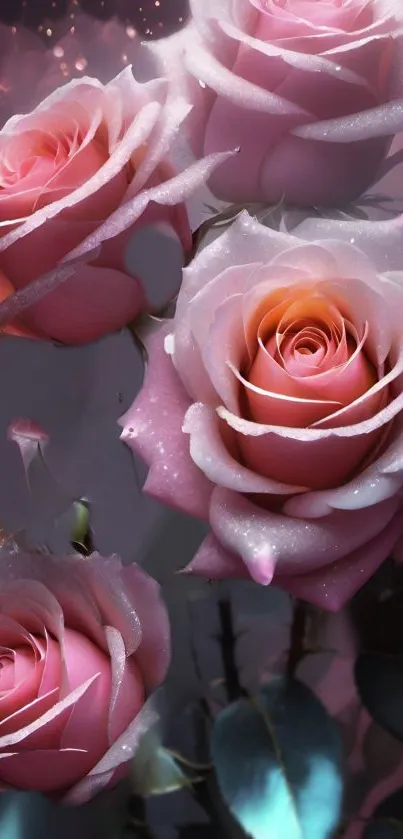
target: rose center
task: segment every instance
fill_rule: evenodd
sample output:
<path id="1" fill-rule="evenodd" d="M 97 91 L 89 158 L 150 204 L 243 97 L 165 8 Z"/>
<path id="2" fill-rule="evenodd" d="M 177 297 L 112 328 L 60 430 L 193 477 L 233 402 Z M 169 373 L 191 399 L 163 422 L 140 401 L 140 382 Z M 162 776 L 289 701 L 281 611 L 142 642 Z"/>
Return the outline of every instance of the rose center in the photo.
<path id="1" fill-rule="evenodd" d="M 305 343 L 305 345 L 296 347 L 296 352 L 297 352 L 302 355 L 309 355 L 314 354 L 318 351 L 318 347 L 313 345 L 314 344 L 309 345 L 308 343 Z"/>

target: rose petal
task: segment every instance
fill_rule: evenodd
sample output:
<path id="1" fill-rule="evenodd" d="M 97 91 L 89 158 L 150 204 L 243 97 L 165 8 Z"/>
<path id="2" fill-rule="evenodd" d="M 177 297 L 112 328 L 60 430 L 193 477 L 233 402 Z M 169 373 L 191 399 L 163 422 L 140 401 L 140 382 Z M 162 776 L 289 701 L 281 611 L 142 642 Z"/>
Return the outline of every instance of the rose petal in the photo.
<path id="1" fill-rule="evenodd" d="M 140 669 L 133 657 L 126 660 L 126 653 L 122 637 L 118 631 L 111 627 L 107 627 L 106 632 L 112 665 L 112 688 L 108 724 L 108 745 L 114 742 L 127 727 L 140 711 L 145 699 L 144 692 L 144 684 Z"/>
<path id="2" fill-rule="evenodd" d="M 213 326 L 216 307 L 222 302 L 224 296 L 231 294 L 231 298 L 255 282 L 259 267 L 258 263 L 246 266 L 229 268 L 199 291 L 192 301 L 193 307 L 189 307 L 188 314 L 180 317 L 178 312 L 174 323 L 178 322 L 178 328 L 175 328 L 175 339 L 173 357 L 174 364 L 189 394 L 192 395 L 197 381 L 197 390 L 200 399 L 202 394 L 200 387 L 204 389 L 207 402 L 213 400 L 215 396 L 210 380 L 209 369 L 205 371 L 202 364 L 204 351 L 208 351 L 205 345 L 209 343 L 210 331 Z"/>
<path id="3" fill-rule="evenodd" d="M 5 235 L 0 241 L 0 250 L 5 250 L 15 241 L 37 229 L 44 221 L 54 217 L 64 209 L 75 206 L 98 190 L 122 172 L 134 149 L 139 147 L 147 138 L 159 115 L 160 107 L 157 102 L 149 102 L 133 120 L 124 137 L 109 157 L 104 166 L 91 177 L 80 187 L 70 194 L 37 212 L 15 230 Z M 41 104 L 41 108 L 47 108 L 53 101 L 65 98 L 66 92 L 62 87 Z M 131 71 L 131 67 L 126 67 L 121 76 L 124 82 L 131 79 L 134 88 L 135 84 Z M 68 84 L 69 89 L 77 86 L 77 79 Z M 12 120 L 5 126 L 6 130 L 12 127 Z M 85 82 L 95 86 L 94 80 L 86 80 Z"/>
<path id="4" fill-rule="evenodd" d="M 95 601 L 102 612 L 104 622 L 122 634 L 127 657 L 133 655 L 139 664 L 147 690 L 153 688 L 163 680 L 168 664 L 170 652 L 170 632 L 167 614 L 160 596 L 160 589 L 157 583 L 149 577 L 135 564 L 125 568 L 116 557 L 106 559 L 95 554 L 86 561 L 83 576 L 85 583 L 93 594 Z M 151 611 L 153 615 L 153 624 L 149 624 L 147 616 Z"/>
<path id="5" fill-rule="evenodd" d="M 25 287 L 37 278 L 51 270 L 65 257 L 68 252 L 100 225 L 98 219 L 103 217 L 103 213 L 109 214 L 116 209 L 127 186 L 126 175 L 121 172 L 94 195 L 90 196 L 80 204 L 47 221 L 45 225 L 41 225 L 9 246 L 0 256 L 1 264 L 17 289 Z M 0 240 L 0 248 L 3 236 Z"/>
<path id="6" fill-rule="evenodd" d="M 7 436 L 9 440 L 15 442 L 19 449 L 27 475 L 29 467 L 32 461 L 43 448 L 49 438 L 46 432 L 32 421 L 20 419 L 13 422 L 9 427 Z"/>
<path id="7" fill-rule="evenodd" d="M 399 512 L 387 525 L 383 531 L 356 550 L 345 560 L 330 565 L 306 575 L 290 577 L 284 577 L 280 575 L 275 579 L 275 584 L 285 589 L 295 596 L 305 599 L 322 609 L 330 611 L 338 611 L 364 584 L 390 554 L 402 533 L 401 516 Z"/>
<path id="8" fill-rule="evenodd" d="M 142 571 L 139 566 L 134 564 L 122 568 L 122 582 L 125 588 L 130 594 L 131 601 L 139 617 L 142 628 L 142 636 L 140 645 L 136 650 L 134 658 L 140 668 L 147 690 L 153 689 L 162 682 L 166 675 L 170 659 L 171 640 L 170 635 L 170 625 L 167 612 L 161 600 L 161 591 L 159 585 Z M 148 620 L 149 614 L 153 614 L 153 621 Z"/>
<path id="9" fill-rule="evenodd" d="M 0 723 L 0 736 L 12 734 L 20 729 L 33 724 L 45 714 L 51 710 L 60 697 L 60 690 L 58 686 L 47 693 L 37 697 L 28 702 L 20 708 L 16 708 L 16 703 L 11 703 L 13 709 L 9 716 L 5 717 Z M 45 731 L 44 741 L 47 736 L 48 732 Z M 53 736 L 53 732 L 51 732 L 51 740 Z"/>
<path id="10" fill-rule="evenodd" d="M 305 488 L 281 483 L 267 477 L 263 477 L 246 468 L 232 456 L 223 438 L 219 420 L 215 411 L 208 406 L 199 403 L 191 406 L 186 413 L 183 428 L 184 433 L 190 435 L 190 455 L 196 464 L 209 479 L 213 483 L 239 492 L 252 493 L 286 494 L 303 492 Z"/>
<path id="11" fill-rule="evenodd" d="M 146 342 L 149 359 L 144 385 L 135 403 L 119 421 L 123 428 L 121 439 L 142 456 L 151 466 L 145 487 L 146 491 L 167 503 L 180 503 L 187 512 L 202 518 L 207 514 L 211 485 L 195 466 L 186 447 L 183 445 L 184 437 L 182 430 L 183 419 L 190 402 L 176 373 L 171 360 L 164 350 L 165 330 L 161 329 Z M 166 428 L 167 417 L 169 417 L 170 436 L 166 438 Z"/>
<path id="12" fill-rule="evenodd" d="M 380 137 L 387 135 L 395 135 L 403 129 L 403 115 L 402 110 L 403 100 L 385 103 L 377 107 L 369 108 L 362 112 L 335 119 L 323 120 L 310 125 L 298 126 L 292 133 L 304 139 L 311 139 L 326 142 L 350 143 L 369 138 Z"/>
<path id="13" fill-rule="evenodd" d="M 272 261 L 277 254 L 281 254 L 289 247 L 295 246 L 295 238 L 289 234 L 278 231 L 262 225 L 246 211 L 242 211 L 222 234 L 220 227 L 216 232 L 216 238 L 206 247 L 200 249 L 191 263 L 184 270 L 181 291 L 177 305 L 177 313 L 181 315 L 195 295 L 216 276 L 230 267 L 261 264 L 266 266 L 268 251 Z M 228 254 L 231 256 L 229 265 Z"/>
<path id="14" fill-rule="evenodd" d="M 302 115 L 306 115 L 303 109 L 291 104 L 275 94 L 236 76 L 216 59 L 203 45 L 198 38 L 193 38 L 187 45 L 185 58 L 187 70 L 196 78 L 200 79 L 217 93 L 224 96 L 233 103 L 262 112 L 274 114 L 282 114 L 293 117 Z M 228 146 L 229 151 L 232 146 Z"/>
<path id="15" fill-rule="evenodd" d="M 361 249 L 373 262 L 378 271 L 401 270 L 401 245 L 403 229 L 403 213 L 390 219 L 382 221 L 354 220 L 316 219 L 305 218 L 296 228 L 294 232 L 300 239 L 315 240 L 331 239 L 352 244 L 357 249 Z"/>
<path id="16" fill-rule="evenodd" d="M 95 340 L 129 323 L 144 306 L 144 293 L 140 282 L 135 278 L 114 269 L 78 264 L 67 281 L 24 312 L 24 323 L 41 334 L 48 335 L 54 339 L 69 344 L 78 344 Z"/>
<path id="17" fill-rule="evenodd" d="M 0 737 L 0 749 L 5 749 L 17 745 L 21 746 L 25 749 L 37 748 L 40 743 L 48 747 L 48 741 L 58 741 L 58 738 L 68 718 L 70 710 L 76 703 L 86 692 L 97 678 L 95 675 L 82 684 L 68 695 L 66 698 L 56 703 L 40 717 L 36 718 L 34 721 L 23 727 Z"/>
<path id="18" fill-rule="evenodd" d="M 272 153 L 268 155 L 260 170 L 260 181 L 258 190 L 249 200 L 277 203 L 286 198 L 289 204 L 303 205 L 310 204 L 317 206 L 345 206 L 358 200 L 368 187 L 376 178 L 380 166 L 388 151 L 391 138 L 379 136 L 361 141 L 357 139 L 349 145 L 345 143 L 337 145 L 337 158 L 335 152 L 336 143 L 325 143 L 323 136 L 319 140 L 300 135 L 295 132 L 284 137 Z"/>
<path id="19" fill-rule="evenodd" d="M 77 749 L 35 749 L 35 751 L 19 753 L 1 754 L 0 765 L 0 776 L 3 782 L 14 788 L 46 793 L 65 788 L 72 784 L 85 770 L 83 763 L 85 759 L 85 752 Z"/>
<path id="20" fill-rule="evenodd" d="M 375 507 L 358 511 L 334 511 L 328 517 L 310 521 L 306 519 L 295 519 L 260 508 L 241 496 L 231 491 L 217 487 L 213 492 L 210 511 L 210 522 L 214 533 L 227 552 L 240 554 L 247 567 L 252 578 L 261 583 L 270 583 L 272 578 L 266 570 L 271 562 L 273 573 L 276 568 L 281 575 L 294 576 L 303 567 L 304 573 L 330 564 L 334 561 L 339 560 L 362 546 L 362 532 L 366 534 L 366 541 L 376 537 L 394 517 L 399 507 L 399 500 L 395 498 L 386 500 Z"/>
<path id="21" fill-rule="evenodd" d="M 372 448 L 381 434 L 381 429 L 366 430 L 363 422 L 361 432 L 357 431 L 356 435 L 343 437 L 341 433 L 344 429 L 339 428 L 321 432 L 330 435 L 322 438 L 316 436 L 319 432 L 310 428 L 303 429 L 280 426 L 265 426 L 239 419 L 222 408 L 218 408 L 218 414 L 233 430 L 238 432 L 238 444 L 248 468 L 279 482 L 291 485 L 297 480 L 300 485 L 314 489 L 326 489 L 344 482 Z M 353 428 L 360 429 L 359 424 Z M 311 467 L 315 462 L 315 470 Z M 347 425 L 346 430 L 352 428 Z"/>
<path id="22" fill-rule="evenodd" d="M 111 693 L 111 666 L 109 658 L 83 635 L 72 630 L 66 630 L 66 666 L 69 680 L 72 690 L 86 682 L 94 674 L 93 679 L 87 690 L 78 699 L 74 704 L 62 730 L 60 741 L 60 748 L 73 748 L 86 751 L 82 758 L 82 773 L 88 772 L 107 749 L 109 744 L 107 735 L 108 727 L 109 704 Z M 93 725 L 87 723 L 92 717 Z"/>
<path id="23" fill-rule="evenodd" d="M 86 238 L 84 242 L 67 255 L 66 260 L 74 260 L 81 257 L 97 248 L 101 244 L 110 238 L 118 235 L 134 223 L 148 206 L 149 202 L 153 201 L 164 206 L 174 206 L 185 201 L 195 190 L 198 186 L 202 186 L 209 174 L 223 161 L 234 156 L 234 152 L 213 154 L 189 166 L 186 171 L 176 175 L 163 183 L 145 190 L 132 199 L 127 201 L 101 225 L 97 228 L 96 232 Z"/>
<path id="24" fill-rule="evenodd" d="M 105 755 L 86 777 L 78 782 L 64 797 L 64 802 L 68 804 L 83 804 L 96 794 L 107 783 L 111 781 L 116 770 L 123 764 L 127 763 L 133 756 L 143 735 L 158 719 L 153 703 L 150 699 L 145 704 L 141 711 L 119 738 L 111 747 Z"/>
<path id="25" fill-rule="evenodd" d="M 180 573 L 192 575 L 201 576 L 211 580 L 236 579 L 252 579 L 247 567 L 239 555 L 233 554 L 226 550 L 220 543 L 214 534 L 210 533 L 203 541 L 199 549 L 191 561 Z"/>
<path id="26" fill-rule="evenodd" d="M 45 626 L 57 640 L 64 658 L 64 624 L 74 627 L 106 650 L 103 628 L 102 614 L 89 585 L 87 585 L 81 558 L 76 556 L 59 557 L 44 555 L 30 555 L 18 552 L 18 564 L 10 564 L 10 569 L 0 560 L 2 587 L 0 594 L 0 607 L 2 611 L 8 613 L 34 632 Z"/>
<path id="27" fill-rule="evenodd" d="M 186 200 L 195 190 L 197 186 L 202 185 L 209 174 L 221 161 L 227 159 L 228 155 L 217 154 L 197 162 L 182 173 L 161 185 L 145 190 L 110 216 L 106 222 L 97 227 L 97 231 L 86 238 L 82 244 L 66 255 L 59 268 L 40 278 L 21 294 L 17 293 L 10 298 L 0 304 L 0 326 L 13 318 L 18 314 L 41 299 L 50 291 L 52 291 L 71 276 L 72 269 L 69 261 L 81 260 L 98 248 L 105 241 L 121 233 L 136 222 L 152 200 L 164 206 L 173 206 Z M 0 242 L 0 250 L 7 237 L 6 235 Z M 69 262 L 63 269 L 64 262 Z M 10 240 L 7 246 L 12 245 Z"/>
<path id="28" fill-rule="evenodd" d="M 365 87 L 367 86 L 367 80 L 344 67 L 341 67 L 321 55 L 307 54 L 289 49 L 281 45 L 262 40 L 259 38 L 251 36 L 225 21 L 220 21 L 220 26 L 225 33 L 239 43 L 244 45 L 266 56 L 272 57 L 274 56 L 278 57 L 288 65 L 301 71 L 305 70 L 311 72 L 329 75 L 346 82 Z"/>
<path id="29" fill-rule="evenodd" d="M 372 506 L 387 498 L 393 497 L 399 493 L 403 471 L 402 422 L 400 416 L 389 435 L 384 453 L 377 457 L 361 472 L 350 481 L 335 489 L 318 492 L 311 492 L 303 496 L 290 498 L 285 504 L 285 511 L 291 516 L 314 518 L 329 514 L 332 509 L 340 509 L 353 510 Z"/>
<path id="30" fill-rule="evenodd" d="M 62 681 L 62 664 L 60 658 L 60 648 L 53 638 L 50 638 L 45 629 L 46 646 L 44 658 L 44 665 L 40 685 L 38 691 L 38 697 L 41 697 L 48 693 L 57 689 L 60 685 Z"/>
<path id="31" fill-rule="evenodd" d="M 283 588 L 295 596 L 300 597 L 327 611 L 339 611 L 345 604 L 376 570 L 389 554 L 402 532 L 402 525 L 397 514 L 381 533 L 346 558 L 335 562 L 330 565 L 309 573 L 297 576 L 284 576 L 276 574 L 273 581 L 273 585 Z M 204 541 L 201 547 L 183 573 L 200 575 L 212 579 L 236 578 L 240 579 L 249 577 L 248 569 L 239 557 L 225 550 L 214 536 L 210 535 Z"/>

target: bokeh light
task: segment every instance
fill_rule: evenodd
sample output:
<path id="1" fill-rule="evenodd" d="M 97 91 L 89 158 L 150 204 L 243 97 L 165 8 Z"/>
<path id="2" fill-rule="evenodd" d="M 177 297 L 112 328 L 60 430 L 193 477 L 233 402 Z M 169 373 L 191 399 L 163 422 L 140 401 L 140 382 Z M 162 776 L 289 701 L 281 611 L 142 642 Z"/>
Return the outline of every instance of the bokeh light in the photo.
<path id="1" fill-rule="evenodd" d="M 52 24 L 63 19 L 67 22 L 76 11 L 82 11 L 94 18 L 103 21 L 107 21 L 115 17 L 126 25 L 132 25 L 143 37 L 156 38 L 164 36 L 174 31 L 184 23 L 188 14 L 188 0 L 0 0 L 0 21 L 11 26 L 22 26 L 36 30 L 41 27 L 40 34 L 48 38 L 52 35 L 46 35 L 47 31 L 52 31 Z"/>
<path id="2" fill-rule="evenodd" d="M 169 35 L 185 24 L 188 14 L 188 0 L 0 0 L 0 129 L 14 113 L 26 113 L 47 95 L 69 80 L 87 75 L 96 77 L 106 84 L 127 65 L 132 65 L 136 76 L 141 80 L 151 77 L 140 42 Z"/>

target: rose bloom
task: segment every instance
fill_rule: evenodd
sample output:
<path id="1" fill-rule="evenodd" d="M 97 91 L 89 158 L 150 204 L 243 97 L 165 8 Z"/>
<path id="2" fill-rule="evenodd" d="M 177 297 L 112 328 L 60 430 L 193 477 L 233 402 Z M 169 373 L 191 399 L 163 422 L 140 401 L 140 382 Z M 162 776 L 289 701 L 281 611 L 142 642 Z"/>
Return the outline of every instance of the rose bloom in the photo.
<path id="1" fill-rule="evenodd" d="M 238 202 L 261 201 L 273 203 L 282 200 L 300 205 L 332 205 L 349 202 L 360 196 L 374 180 L 387 153 L 393 135 L 403 128 L 401 109 L 402 86 L 399 68 L 402 57 L 402 11 L 399 3 L 380 0 L 221 0 L 190 0 L 192 22 L 182 37 L 178 39 L 177 77 L 184 66 L 196 81 L 191 94 L 198 105 L 199 123 L 193 118 L 194 140 L 202 142 L 197 147 L 205 153 L 239 147 L 239 155 L 215 171 L 210 182 L 212 190 L 220 199 Z"/>
<path id="2" fill-rule="evenodd" d="M 190 107 L 182 100 L 171 100 L 165 79 L 141 83 L 135 80 L 129 67 L 106 85 L 93 78 L 73 80 L 50 95 L 29 114 L 10 118 L 0 133 L 0 299 L 6 299 L 14 289 L 21 289 L 57 268 L 62 261 L 71 260 L 71 275 L 45 296 L 20 312 L 18 324 L 31 333 L 69 343 L 87 342 L 125 325 L 141 311 L 152 308 L 143 267 L 133 277 L 128 273 L 127 256 L 130 241 L 135 233 L 140 256 L 151 240 L 141 238 L 144 232 L 158 231 L 160 246 L 180 252 L 180 259 L 192 243 L 185 206 L 181 202 L 187 191 L 174 175 L 168 156 Z M 158 305 L 162 305 L 176 292 L 180 279 L 180 263 L 173 279 L 169 272 L 158 280 Z M 189 174 L 188 191 L 195 179 Z"/>
<path id="3" fill-rule="evenodd" d="M 125 773 L 142 735 L 157 718 L 147 694 L 162 682 L 168 665 L 170 644 L 168 617 L 160 599 L 158 585 L 137 566 L 123 567 L 116 557 L 107 559 L 94 555 L 88 559 L 73 556 L 64 558 L 1 552 L 0 557 L 0 703 L 2 707 L 0 727 L 1 789 L 33 790 L 55 796 L 73 804 L 83 803 L 103 788 L 113 786 Z"/>
<path id="4" fill-rule="evenodd" d="M 402 501 L 403 345 L 401 321 L 403 306 L 403 273 L 392 270 L 401 261 L 402 219 L 379 223 L 306 220 L 295 231 L 297 235 L 271 230 L 244 212 L 226 232 L 201 250 L 185 270 L 175 316 L 147 339 L 149 357 L 145 386 L 122 421 L 124 440 L 152 466 L 144 488 L 163 501 L 209 521 L 211 531 L 188 569 L 211 578 L 247 576 L 262 584 L 273 583 L 328 609 L 338 609 L 387 557 L 403 531 Z"/>

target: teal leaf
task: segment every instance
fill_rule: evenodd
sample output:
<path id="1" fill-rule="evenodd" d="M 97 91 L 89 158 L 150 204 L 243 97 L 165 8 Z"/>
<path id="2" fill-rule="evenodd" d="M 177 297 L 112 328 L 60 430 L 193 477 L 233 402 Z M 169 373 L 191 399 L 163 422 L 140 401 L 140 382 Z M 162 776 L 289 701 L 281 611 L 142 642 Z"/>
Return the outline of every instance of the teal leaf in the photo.
<path id="1" fill-rule="evenodd" d="M 4 796 L 3 803 L 0 814 L 0 836 L 6 839 L 23 839 L 26 828 L 27 827 L 22 805 L 22 799 L 18 796 L 10 796 Z"/>
<path id="2" fill-rule="evenodd" d="M 305 685 L 295 680 L 277 677 L 262 687 L 255 697 L 242 698 L 225 709 L 217 718 L 212 735 L 212 756 L 220 789 L 228 808 L 247 834 L 255 839 L 330 839 L 339 823 L 341 815 L 343 783 L 342 776 L 342 745 L 338 728 L 321 703 Z"/>

